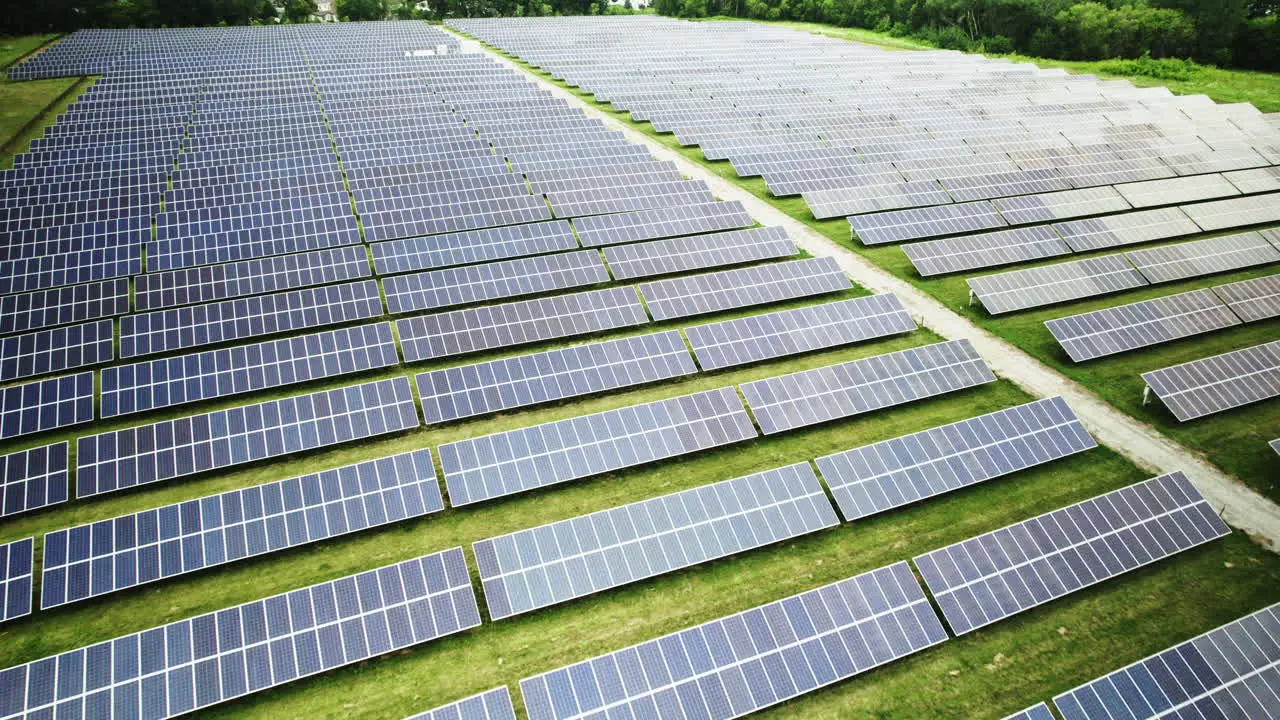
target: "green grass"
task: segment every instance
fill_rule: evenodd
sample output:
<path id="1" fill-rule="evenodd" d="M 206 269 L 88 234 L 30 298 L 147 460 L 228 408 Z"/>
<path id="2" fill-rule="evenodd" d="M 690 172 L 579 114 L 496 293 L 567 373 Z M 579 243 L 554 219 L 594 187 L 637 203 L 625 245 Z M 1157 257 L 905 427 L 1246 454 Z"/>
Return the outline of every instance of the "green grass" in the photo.
<path id="1" fill-rule="evenodd" d="M 56 39 L 60 35 L 54 34 L 38 34 L 23 36 L 8 36 L 0 37 L 0 68 L 8 68 L 20 59 Z"/>
<path id="2" fill-rule="evenodd" d="M 76 95 L 89 85 L 89 81 L 81 78 L 57 78 L 14 82 L 10 81 L 0 71 L 0 168 L 10 168 L 13 155 L 23 151 L 31 140 L 40 136 L 43 126 L 51 122 Z M 0 69 L 6 68 L 17 60 L 58 37 L 57 35 L 35 35 L 0 39 Z"/>

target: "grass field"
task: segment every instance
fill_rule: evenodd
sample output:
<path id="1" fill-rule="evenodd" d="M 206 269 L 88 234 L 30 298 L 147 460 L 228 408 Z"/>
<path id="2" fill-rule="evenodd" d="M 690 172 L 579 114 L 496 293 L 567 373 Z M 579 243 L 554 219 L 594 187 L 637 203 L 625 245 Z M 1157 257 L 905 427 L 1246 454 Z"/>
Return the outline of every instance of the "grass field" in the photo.
<path id="1" fill-rule="evenodd" d="M 29 141 L 39 136 L 43 125 L 50 121 L 81 91 L 89 84 L 87 80 L 76 78 L 59 78 L 18 82 L 8 81 L 3 71 L 17 60 L 58 37 L 57 35 L 34 35 L 17 37 L 0 38 L 0 168 L 9 168 L 12 163 L 12 156 L 23 149 Z"/>
<path id="2" fill-rule="evenodd" d="M 869 519 L 530 614 L 264 692 L 198 714 L 202 717 L 396 719 L 503 683 L 514 688 L 520 678 L 840 579 L 1144 479 L 1149 476 L 1110 449 L 1098 448 L 1052 464 Z M 1032 399 L 1005 380 L 979 388 L 695 455 L 442 513 L 117 593 L 0 626 L 0 667 L 461 544 L 473 569 L 472 541 L 807 459 L 1026 402 Z M 1166 646 L 1280 600 L 1280 559 L 1238 534 L 1202 547 L 758 715 L 771 718 L 996 719 Z M 892 351 L 939 340 L 924 329 L 907 335 L 723 372 L 705 373 L 650 386 L 445 425 L 59 506 L 0 522 L 0 542 L 36 534 L 38 563 L 43 532 L 169 503 L 446 442 Z M 277 397 L 531 351 L 525 348 L 378 372 L 87 425 L 31 439 L 27 446 Z M 731 317 L 730 313 L 683 322 L 651 324 L 609 337 L 681 327 Z"/>

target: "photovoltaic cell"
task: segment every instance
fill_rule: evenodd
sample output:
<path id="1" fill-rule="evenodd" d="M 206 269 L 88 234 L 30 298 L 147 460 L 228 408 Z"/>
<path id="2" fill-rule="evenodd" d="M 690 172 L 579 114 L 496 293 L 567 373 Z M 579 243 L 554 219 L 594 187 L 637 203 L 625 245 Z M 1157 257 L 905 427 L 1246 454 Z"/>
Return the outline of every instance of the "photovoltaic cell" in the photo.
<path id="1" fill-rule="evenodd" d="M 212 567 L 444 510 L 429 451 L 423 449 L 302 476 L 216 494 L 45 534 L 40 607 L 46 609 Z"/>
<path id="2" fill-rule="evenodd" d="M 867 671 L 945 641 L 948 636 L 906 563 L 898 563 L 521 681 L 521 688 L 530 720 L 574 720 L 604 717 L 695 717 L 724 720 L 746 715 Z"/>
<path id="3" fill-rule="evenodd" d="M 1280 195 L 1270 194 L 1252 196 L 1185 205 L 1181 207 L 1204 231 L 1211 231 L 1280 221 Z"/>
<path id="4" fill-rule="evenodd" d="M 1161 283 L 1280 262 L 1280 252 L 1258 233 L 1254 232 L 1236 234 L 1130 252 L 1126 254 L 1130 262 L 1152 283 Z"/>
<path id="5" fill-rule="evenodd" d="M 733 387 L 726 387 L 440 445 L 438 450 L 452 506 L 456 507 L 741 441 L 758 436 Z"/>
<path id="6" fill-rule="evenodd" d="M 396 320 L 396 327 L 405 361 L 410 362 L 525 344 L 643 324 L 650 321 L 632 286 L 627 286 L 420 316 Z"/>
<path id="7" fill-rule="evenodd" d="M 1175 204 L 1228 196 L 1239 195 L 1240 191 L 1221 175 L 1213 174 L 1154 180 L 1142 182 L 1121 184 L 1113 187 L 1135 208 L 1149 207 Z"/>
<path id="8" fill-rule="evenodd" d="M 1175 416 L 1179 421 L 1184 422 L 1280 395 L 1280 340 L 1279 340 L 1144 373 L 1142 377 L 1147 386 Z"/>
<path id="9" fill-rule="evenodd" d="M 170 718 L 305 677 L 478 626 L 481 621 L 461 548 L 447 550 L 153 628 L 0 671 L 0 717 L 36 719 L 57 711 L 87 718 L 123 717 Z"/>
<path id="10" fill-rule="evenodd" d="M 184 404 L 398 365 L 399 360 L 390 323 L 383 322 L 227 348 L 104 368 L 101 373 L 101 411 L 104 418 Z"/>
<path id="11" fill-rule="evenodd" d="M 1026 469 L 1096 447 L 1095 443 L 1063 398 L 1056 396 L 885 441 L 818 458 L 816 462 L 846 520 L 854 520 Z"/>
<path id="12" fill-rule="evenodd" d="M 1230 533 L 1230 531 L 1182 472 L 1168 473 L 917 557 L 915 563 L 955 635 L 960 635 Z"/>
<path id="13" fill-rule="evenodd" d="M 639 288 L 654 319 L 660 321 L 845 290 L 851 287 L 851 282 L 832 256 L 775 263 L 733 270 L 642 283 Z"/>
<path id="14" fill-rule="evenodd" d="M 417 427 L 419 422 L 407 377 L 394 378 L 285 398 L 78 438 L 77 460 L 77 497 L 85 497 L 155 482 Z"/>
<path id="15" fill-rule="evenodd" d="M 371 272 L 364 246 L 348 246 L 340 248 L 231 263 L 141 275 L 135 278 L 135 307 L 140 312 L 196 303 L 205 303 L 243 296 L 271 293 L 297 288 L 354 280 L 369 277 Z"/>
<path id="16" fill-rule="evenodd" d="M 603 252 L 614 277 L 621 280 L 682 272 L 770 259 L 794 256 L 799 252 L 782 227 L 765 227 L 607 247 Z"/>
<path id="17" fill-rule="evenodd" d="M 618 339 L 421 373 L 415 379 L 426 423 L 434 423 L 601 392 L 696 373 L 697 369 L 679 332 L 671 331 Z"/>
<path id="18" fill-rule="evenodd" d="M 215 303 L 156 311 L 145 314 L 124 316 L 121 321 L 120 338 L 121 358 L 129 358 L 252 337 L 378 317 L 384 313 L 376 280 L 358 282 L 305 289 L 270 295 L 229 300 Z"/>
<path id="19" fill-rule="evenodd" d="M 126 277 L 100 282 L 38 291 L 30 293 L 0 297 L 0 334 L 23 332 L 124 314 L 129 312 L 129 282 Z"/>
<path id="20" fill-rule="evenodd" d="M 1208 288 L 1046 321 L 1045 326 L 1074 362 L 1081 362 L 1241 324 L 1235 314 Z"/>
<path id="21" fill-rule="evenodd" d="M 516 720 L 514 709 L 507 686 L 503 686 L 414 715 L 406 720 Z"/>
<path id="22" fill-rule="evenodd" d="M 1050 226 L 1031 226 L 902 245 L 903 251 L 919 274 L 926 277 L 1029 261 L 1070 254 L 1071 250 Z"/>
<path id="23" fill-rule="evenodd" d="M 1278 709 L 1275 680 L 1280 667 L 1280 604 L 1267 607 L 1082 685 L 1054 698 L 1054 702 L 1065 720 L 1110 720 L 1117 717 L 1145 720 L 1161 718 L 1276 718 Z"/>
<path id="24" fill-rule="evenodd" d="M 1245 322 L 1253 322 L 1274 317 L 1280 316 L 1280 274 L 1215 286 L 1211 290 L 1225 302 L 1230 309 Z"/>
<path id="25" fill-rule="evenodd" d="M 700 233 L 751 227 L 755 223 L 738 200 L 705 204 L 683 205 L 651 210 L 576 218 L 573 223 L 582 244 L 588 247 L 639 241 Z"/>
<path id="26" fill-rule="evenodd" d="M 701 367 L 706 371 L 848 344 L 874 338 L 914 331 L 918 327 L 894 293 L 871 296 L 809 306 L 686 328 L 685 333 Z"/>
<path id="27" fill-rule="evenodd" d="M 1133 209 L 1117 191 L 1109 186 L 1104 186 L 1035 195 L 1027 195 L 996 199 L 991 202 L 1009 223 L 1015 225 L 1062 220 L 1079 217 L 1127 211 Z"/>
<path id="28" fill-rule="evenodd" d="M 34 538 L 26 538 L 0 545 L 0 623 L 30 614 L 32 605 L 33 573 L 33 556 Z M 0 691 L 8 692 L 3 683 L 0 683 Z"/>
<path id="29" fill-rule="evenodd" d="M 94 419 L 94 376 L 91 371 L 77 374 L 0 388 L 0 439 L 7 439 L 91 421 Z"/>
<path id="30" fill-rule="evenodd" d="M 480 230 L 390 241 L 370 245 L 376 271 L 380 275 L 415 271 L 576 249 L 578 245 L 568 221 L 558 220 L 552 222 L 512 225 Z"/>
<path id="31" fill-rule="evenodd" d="M 102 320 L 84 324 L 43 330 L 26 334 L 0 338 L 0 382 L 38 376 L 111 361 L 114 357 L 113 324 L 111 320 Z"/>
<path id="32" fill-rule="evenodd" d="M 934 344 L 745 383 L 739 387 L 764 434 L 770 434 L 868 412 L 994 381 L 995 377 L 967 339 Z"/>
<path id="33" fill-rule="evenodd" d="M 474 548 L 489 612 L 495 621 L 694 565 L 835 526 L 840 523 L 810 465 L 804 462 L 634 503 L 476 542 Z"/>
<path id="34" fill-rule="evenodd" d="M 1094 296 L 1107 294 L 1150 284 L 1126 259 L 1123 254 L 1116 254 L 967 279 L 971 293 L 978 298 L 989 314 L 997 315 Z"/>
<path id="35" fill-rule="evenodd" d="M 19 451 L 0 456 L 0 518 L 64 502 L 68 499 L 68 443 L 65 441 Z"/>
<path id="36" fill-rule="evenodd" d="M 990 202 L 980 201 L 866 214 L 848 218 L 853 232 L 859 241 L 869 246 L 962 233 L 969 233 L 1006 226 L 1006 222 Z"/>
<path id="37" fill-rule="evenodd" d="M 1004 720 L 1055 720 L 1047 704 L 1040 703 L 1027 709 L 1004 718 Z"/>
<path id="38" fill-rule="evenodd" d="M 1084 252 L 1200 233 L 1200 228 L 1178 208 L 1162 208 L 1059 223 L 1052 226 L 1060 233 L 1073 251 Z"/>
<path id="39" fill-rule="evenodd" d="M 549 292 L 569 288 L 608 282 L 610 276 L 596 250 L 582 250 L 575 252 L 546 255 L 429 271 L 415 274 L 393 276 L 382 279 L 389 311 L 394 314 L 479 302 L 516 296 Z"/>

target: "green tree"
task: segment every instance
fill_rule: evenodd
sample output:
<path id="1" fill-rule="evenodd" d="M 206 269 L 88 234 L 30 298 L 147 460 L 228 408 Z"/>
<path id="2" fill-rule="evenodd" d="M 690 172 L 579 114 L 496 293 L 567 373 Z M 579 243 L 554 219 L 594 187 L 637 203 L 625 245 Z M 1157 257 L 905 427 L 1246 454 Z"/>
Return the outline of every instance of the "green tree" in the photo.
<path id="1" fill-rule="evenodd" d="M 382 20 L 386 19 L 389 11 L 387 0 L 335 0 L 335 11 L 340 20 L 355 21 L 363 21 Z"/>
<path id="2" fill-rule="evenodd" d="M 318 8 L 316 0 L 285 0 L 283 11 L 284 18 L 289 22 L 294 23 L 304 23 L 309 21 L 318 12 Z"/>

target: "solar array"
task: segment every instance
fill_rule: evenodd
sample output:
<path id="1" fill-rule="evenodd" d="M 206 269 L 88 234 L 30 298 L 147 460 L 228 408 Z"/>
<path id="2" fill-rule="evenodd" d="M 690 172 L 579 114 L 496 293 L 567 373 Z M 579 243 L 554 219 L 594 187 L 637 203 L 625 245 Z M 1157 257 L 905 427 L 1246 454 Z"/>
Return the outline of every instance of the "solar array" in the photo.
<path id="1" fill-rule="evenodd" d="M 741 384 L 742 393 L 764 434 L 771 434 L 905 403 L 994 381 L 994 375 L 967 339 L 944 342 Z"/>
<path id="2" fill-rule="evenodd" d="M 82 367 L 111 362 L 114 358 L 113 328 L 111 320 L 100 320 L 94 322 L 51 329 L 0 338 L 0 382 L 4 382 L 61 372 Z"/>
<path id="3" fill-rule="evenodd" d="M 1280 252 L 1256 231 L 1230 235 L 1130 252 L 1125 255 L 1143 276 L 1153 283 L 1161 283 L 1280 262 Z"/>
<path id="4" fill-rule="evenodd" d="M 701 275 L 688 276 L 640 284 L 639 289 L 652 316 L 659 321 L 770 303 L 845 290 L 852 284 L 833 257 L 789 261 Z"/>
<path id="5" fill-rule="evenodd" d="M 600 342 L 422 373 L 414 377 L 427 423 L 435 423 L 617 389 L 695 373 L 697 369 L 678 330 Z"/>
<path id="6" fill-rule="evenodd" d="M 516 720 L 515 712 L 507 686 L 503 686 L 415 715 L 405 720 Z"/>
<path id="7" fill-rule="evenodd" d="M 425 449 L 231 491 L 47 533 L 44 538 L 41 589 L 41 609 L 48 609 L 180 575 L 444 510 L 429 450 Z"/>
<path id="8" fill-rule="evenodd" d="M 479 626 L 481 620 L 461 549 L 454 548 L 134 633 L 0 671 L 0 717 L 40 718 L 55 711 L 85 717 L 124 717 L 168 718 Z"/>
<path id="9" fill-rule="evenodd" d="M 732 386 L 444 444 L 438 449 L 451 505 L 456 507 L 754 438 L 758 434 Z"/>
<path id="10" fill-rule="evenodd" d="M 609 275 L 598 253 L 592 250 L 532 257 L 389 277 L 383 280 L 389 311 L 395 314 L 468 304 L 523 295 L 547 293 L 564 289 L 609 282 Z"/>
<path id="11" fill-rule="evenodd" d="M 0 439 L 13 438 L 92 421 L 94 417 L 94 375 L 91 371 L 77 374 L 0 388 Z"/>
<path id="12" fill-rule="evenodd" d="M 915 557 L 915 563 L 953 632 L 961 635 L 1028 609 L 1228 534 L 1230 530 L 1182 473 L 1175 471 Z"/>
<path id="13" fill-rule="evenodd" d="M 914 243 L 903 246 L 903 250 L 918 273 L 926 277 L 1066 255 L 1073 252 L 1049 226 L 1030 226 L 979 234 Z"/>
<path id="14" fill-rule="evenodd" d="M 799 252 L 782 227 L 766 227 L 607 247 L 604 251 L 605 258 L 614 277 L 622 280 L 696 270 L 794 256 Z"/>
<path id="15" fill-rule="evenodd" d="M 1181 423 L 1280 395 L 1280 341 L 1274 341 L 1143 373 L 1142 378 L 1148 388 Z"/>
<path id="16" fill-rule="evenodd" d="M 1080 362 L 1238 325 L 1242 322 L 1227 304 L 1220 300 L 1213 289 L 1201 289 L 1047 321 L 1045 325 L 1074 362 Z"/>
<path id="17" fill-rule="evenodd" d="M 1096 447 L 1093 439 L 1061 397 L 1054 397 L 1002 410 L 939 427 L 818 458 L 816 463 L 845 519 L 854 520 L 1042 464 Z"/>
<path id="18" fill-rule="evenodd" d="M 979 300 L 988 313 L 996 315 L 1117 292 L 1150 284 L 1148 280 L 1129 263 L 1122 254 L 1109 255 L 967 279 L 971 294 Z"/>
<path id="19" fill-rule="evenodd" d="M 1274 683 L 1280 664 L 1280 605 L 1271 605 L 1192 639 L 1150 656 L 1055 697 L 1054 702 L 1065 720 L 1099 720 L 1123 717 L 1144 720 L 1156 718 L 1197 717 L 1275 718 L 1280 702 Z"/>
<path id="20" fill-rule="evenodd" d="M 31 612 L 33 579 L 33 566 L 34 538 L 28 538 L 0 544 L 0 623 L 27 615 Z"/>
<path id="21" fill-rule="evenodd" d="M 475 542 L 474 549 L 489 613 L 495 621 L 707 561 L 775 543 L 837 525 L 839 521 L 807 461 Z"/>
<path id="22" fill-rule="evenodd" d="M 859 674 L 945 641 L 947 636 L 906 563 L 898 563 L 793 596 L 526 679 L 520 685 L 530 720 L 575 720 L 616 714 L 627 717 L 701 717 L 727 720 L 754 712 Z"/>
<path id="23" fill-rule="evenodd" d="M 1238 316 L 1245 322 L 1254 322 L 1280 316 L 1280 274 L 1215 286 L 1212 291 Z"/>
<path id="24" fill-rule="evenodd" d="M 1040 703 L 1027 709 L 1004 718 L 1004 720 L 1054 720 L 1054 717 L 1047 704 Z"/>
<path id="25" fill-rule="evenodd" d="M 68 443 L 64 441 L 10 453 L 0 456 L 0 517 L 5 517 L 65 502 L 68 498 Z"/>

